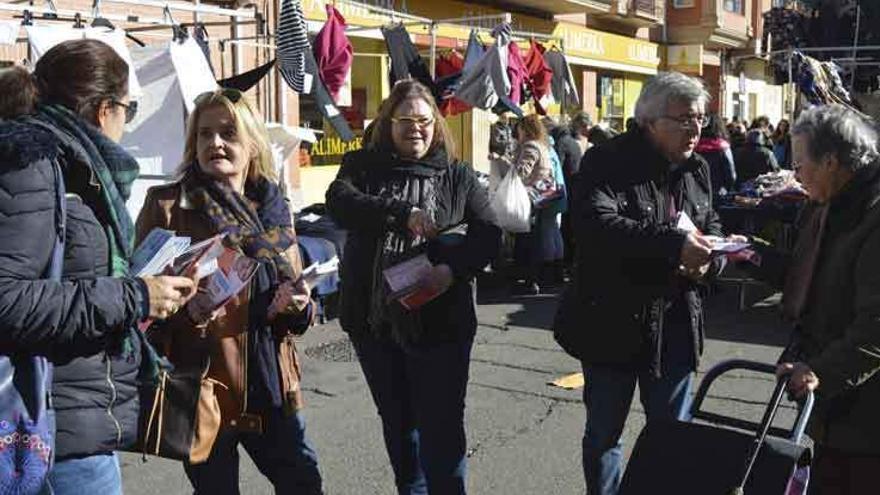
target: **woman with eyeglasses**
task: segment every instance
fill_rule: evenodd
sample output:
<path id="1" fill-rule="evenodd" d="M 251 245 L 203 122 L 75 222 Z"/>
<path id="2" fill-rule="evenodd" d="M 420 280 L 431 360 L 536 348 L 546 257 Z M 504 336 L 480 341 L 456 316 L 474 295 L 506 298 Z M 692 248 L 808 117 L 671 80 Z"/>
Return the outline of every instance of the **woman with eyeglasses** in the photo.
<path id="1" fill-rule="evenodd" d="M 36 64 L 33 74 L 20 67 L 0 71 L 0 148 L 0 262 L 0 354 L 36 354 L 48 356 L 55 364 L 51 394 L 57 426 L 54 447 L 55 462 L 46 490 L 55 494 L 120 494 L 122 489 L 118 460 L 113 451 L 130 445 L 136 440 L 138 423 L 138 377 L 146 344 L 136 326 L 140 319 L 170 317 L 195 291 L 193 280 L 183 277 L 133 277 L 127 272 L 134 239 L 134 227 L 125 207 L 132 183 L 138 175 L 138 163 L 117 144 L 135 108 L 128 95 L 128 65 L 107 45 L 94 39 L 64 42 L 46 52 Z M 48 273 L 59 226 L 56 172 L 62 177 L 67 197 L 61 282 L 49 280 Z M 20 449 L 0 450 L 4 463 Z M 0 417 L 0 429 L 13 418 Z M 0 390 L 0 401 L 5 397 L 7 390 Z M 0 416 L 7 404 L 0 402 Z"/>
<path id="2" fill-rule="evenodd" d="M 237 89 L 221 89 L 199 95 L 187 124 L 186 144 L 178 181 L 150 189 L 137 223 L 138 238 L 143 238 L 155 227 L 174 231 L 197 242 L 223 232 L 225 245 L 258 262 L 259 268 L 246 287 L 218 312 L 192 304 L 155 330 L 160 348 L 169 350 L 167 356 L 178 369 L 206 369 L 208 377 L 223 385 L 215 388 L 221 416 L 220 429 L 206 462 L 196 464 L 184 463 L 185 471 L 197 494 L 239 494 L 238 444 L 242 445 L 257 466 L 275 487 L 276 493 L 322 494 L 322 482 L 314 450 L 306 440 L 300 383 L 300 369 L 293 337 L 302 333 L 312 324 L 315 313 L 308 285 L 300 279 L 302 268 L 290 211 L 277 184 L 267 133 L 261 117 Z"/>
<path id="3" fill-rule="evenodd" d="M 429 89 L 412 79 L 398 82 L 382 105 L 364 149 L 347 153 L 337 176 L 326 194 L 329 215 L 349 233 L 342 263 L 341 326 L 350 336 L 381 419 L 386 446 L 399 494 L 465 494 L 466 454 L 464 411 L 470 354 L 476 329 L 474 277 L 497 254 L 501 232 L 494 224 L 486 189 L 479 184 L 471 167 L 455 159 L 453 139 Z M 386 270 L 424 253 L 431 262 L 424 270 L 410 271 L 408 277 L 418 277 L 417 290 L 436 296 L 423 304 L 404 305 L 386 283 Z"/>

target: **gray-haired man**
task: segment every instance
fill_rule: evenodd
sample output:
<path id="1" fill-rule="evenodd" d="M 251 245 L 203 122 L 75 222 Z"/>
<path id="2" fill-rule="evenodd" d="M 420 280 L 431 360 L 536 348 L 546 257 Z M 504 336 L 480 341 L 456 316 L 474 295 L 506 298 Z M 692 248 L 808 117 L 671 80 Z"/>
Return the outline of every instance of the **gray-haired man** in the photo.
<path id="1" fill-rule="evenodd" d="M 575 281 L 558 318 L 557 337 L 566 349 L 582 361 L 586 379 L 584 398 L 588 414 L 583 444 L 585 477 L 590 495 L 617 493 L 621 477 L 621 437 L 636 383 L 648 420 L 681 418 L 688 408 L 692 375 L 702 350 L 703 318 L 698 282 L 720 270 L 720 264 L 712 261 L 710 244 L 702 234 L 721 235 L 721 224 L 713 209 L 707 162 L 693 152 L 700 136 L 708 95 L 699 81 L 678 73 L 660 73 L 645 85 L 635 107 L 636 126 L 622 135 L 588 150 L 583 159 L 572 215 L 579 248 Z M 686 215 L 698 230 L 689 232 L 682 228 Z"/>

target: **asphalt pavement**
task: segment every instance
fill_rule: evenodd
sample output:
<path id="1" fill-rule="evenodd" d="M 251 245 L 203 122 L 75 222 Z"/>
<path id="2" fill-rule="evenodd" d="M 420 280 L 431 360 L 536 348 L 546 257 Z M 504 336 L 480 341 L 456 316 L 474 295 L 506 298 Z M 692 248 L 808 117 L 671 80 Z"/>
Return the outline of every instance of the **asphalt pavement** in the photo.
<path id="1" fill-rule="evenodd" d="M 499 289 L 483 290 L 480 295 L 479 326 L 472 355 L 466 414 L 469 445 L 468 488 L 470 494 L 541 495 L 584 494 L 581 460 L 581 442 L 586 414 L 581 399 L 582 390 L 565 390 L 548 384 L 557 378 L 580 371 L 580 364 L 557 347 L 549 329 L 557 303 L 554 293 L 516 298 Z M 327 495 L 382 495 L 395 493 L 392 473 L 384 450 L 380 422 L 350 343 L 335 321 L 312 329 L 300 341 L 305 388 L 307 433 L 318 453 Z M 745 311 L 739 311 L 737 287 L 727 284 L 706 303 L 707 340 L 697 379 L 716 362 L 736 357 L 773 363 L 787 340 L 787 331 L 776 310 L 777 296 L 758 286 L 747 289 Z M 774 383 L 771 377 L 736 372 L 720 380 L 707 397 L 707 409 L 757 421 Z M 151 457 L 145 463 L 138 454 L 122 454 L 122 470 L 126 495 L 183 494 L 192 492 L 179 463 Z M 274 490 L 242 451 L 239 485 L 243 494 L 271 494 Z M 644 423 L 644 414 L 636 395 L 624 433 L 626 457 Z"/>

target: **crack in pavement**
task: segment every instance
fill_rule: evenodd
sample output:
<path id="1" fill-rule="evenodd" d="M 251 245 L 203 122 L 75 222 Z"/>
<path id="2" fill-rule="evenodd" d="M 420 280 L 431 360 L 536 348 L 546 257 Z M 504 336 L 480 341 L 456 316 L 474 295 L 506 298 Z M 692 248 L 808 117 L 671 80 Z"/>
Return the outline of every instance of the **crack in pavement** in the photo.
<path id="1" fill-rule="evenodd" d="M 497 346 L 502 346 L 519 348 L 529 350 L 548 352 L 560 353 L 564 353 L 564 351 L 558 348 L 547 348 L 539 346 L 535 346 L 526 344 L 515 343 L 499 342 L 481 342 L 480 345 Z"/>
<path id="2" fill-rule="evenodd" d="M 512 434 L 502 435 L 496 435 L 480 441 L 475 441 L 475 445 L 467 450 L 467 457 L 470 458 L 476 456 L 476 454 L 486 452 L 490 450 L 490 440 L 495 439 L 498 441 L 492 447 L 502 447 L 514 440 L 538 428 L 546 422 L 553 413 L 558 405 L 564 401 L 550 397 L 545 411 L 528 425 L 515 429 Z"/>
<path id="3" fill-rule="evenodd" d="M 505 331 L 503 332 L 509 331 L 509 327 L 507 323 L 500 323 L 496 324 L 483 322 L 478 322 L 478 327 L 483 327 L 496 330 Z"/>
<path id="4" fill-rule="evenodd" d="M 337 393 L 328 392 L 320 388 L 316 387 L 302 387 L 303 391 L 314 393 L 321 396 L 335 398 L 333 397 L 337 397 Z"/>
<path id="5" fill-rule="evenodd" d="M 517 395 L 521 395 L 540 398 L 548 400 L 558 401 L 562 403 L 573 404 L 582 404 L 583 402 L 580 398 L 576 399 L 548 395 L 535 392 L 526 391 L 509 388 L 470 381 L 469 386 L 475 386 L 498 391 L 506 392 Z"/>
<path id="6" fill-rule="evenodd" d="M 497 361 L 485 359 L 475 358 L 471 357 L 471 362 L 476 362 L 501 367 L 544 374 L 545 374 L 554 376 L 569 373 L 565 371 L 553 370 L 549 370 L 538 368 L 505 363 Z"/>

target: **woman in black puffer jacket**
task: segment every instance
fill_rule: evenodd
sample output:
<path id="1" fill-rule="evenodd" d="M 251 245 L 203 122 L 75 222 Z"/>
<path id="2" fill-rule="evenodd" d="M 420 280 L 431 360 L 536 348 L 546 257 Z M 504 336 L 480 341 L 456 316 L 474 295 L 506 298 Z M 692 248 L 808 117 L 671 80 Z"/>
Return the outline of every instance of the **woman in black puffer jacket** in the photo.
<path id="1" fill-rule="evenodd" d="M 470 354 L 476 329 L 473 277 L 497 254 L 501 232 L 494 224 L 487 193 L 470 167 L 452 159 L 452 139 L 429 90 L 416 81 L 399 81 L 382 105 L 364 149 L 346 154 L 339 174 L 327 192 L 327 204 L 331 217 L 349 233 L 342 264 L 341 323 L 353 343 L 383 423 L 385 441 L 399 493 L 465 494 L 466 442 L 463 418 Z M 441 295 L 412 311 L 390 298 L 382 277 L 384 269 L 424 251 L 434 266 L 422 275 L 420 286 Z M 449 231 L 466 226 L 466 234 L 454 234 Z"/>
<path id="2" fill-rule="evenodd" d="M 145 348 L 136 324 L 145 317 L 164 318 L 177 310 L 194 290 L 193 280 L 181 277 L 129 277 L 127 271 L 134 229 L 124 204 L 138 171 L 136 161 L 116 144 L 136 108 L 128 96 L 128 66 L 108 45 L 91 39 L 60 43 L 41 57 L 32 75 L 20 67 L 0 73 L 0 117 L 0 161 L 0 271 L 0 355 L 45 354 L 55 364 L 52 396 L 56 422 L 55 463 L 48 480 L 54 495 L 89 493 L 121 494 L 121 481 L 115 451 L 134 442 L 137 434 L 139 370 Z M 67 206 L 62 282 L 48 280 L 44 277 L 56 240 L 56 167 L 63 174 Z"/>

